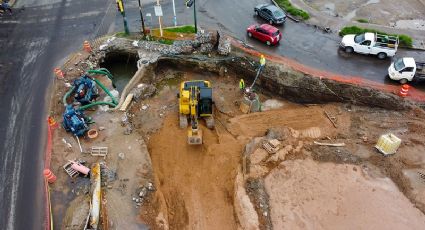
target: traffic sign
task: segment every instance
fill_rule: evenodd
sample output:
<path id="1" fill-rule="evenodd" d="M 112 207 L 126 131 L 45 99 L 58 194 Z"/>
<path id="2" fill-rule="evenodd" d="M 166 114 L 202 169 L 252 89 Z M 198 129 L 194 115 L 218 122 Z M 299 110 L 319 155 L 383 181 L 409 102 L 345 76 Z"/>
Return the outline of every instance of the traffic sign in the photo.
<path id="1" fill-rule="evenodd" d="M 154 6 L 155 16 L 160 17 L 164 16 L 163 15 L 163 14 L 162 10 L 161 5 L 156 5 Z"/>

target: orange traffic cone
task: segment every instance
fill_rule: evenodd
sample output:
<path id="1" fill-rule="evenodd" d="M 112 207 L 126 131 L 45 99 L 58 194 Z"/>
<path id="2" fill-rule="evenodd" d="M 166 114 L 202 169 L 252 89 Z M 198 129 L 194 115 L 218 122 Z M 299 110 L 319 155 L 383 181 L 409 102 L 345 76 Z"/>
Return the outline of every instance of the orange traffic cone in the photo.
<path id="1" fill-rule="evenodd" d="M 51 171 L 50 169 L 44 169 L 43 173 L 45 177 L 49 183 L 53 183 L 55 182 L 57 178 L 56 177 Z"/>
<path id="2" fill-rule="evenodd" d="M 64 75 L 61 69 L 57 67 L 58 68 L 54 68 L 54 72 L 56 76 L 60 79 L 63 79 L 64 77 Z"/>
<path id="3" fill-rule="evenodd" d="M 399 92 L 399 96 L 404 97 L 405 97 L 409 94 L 408 93 L 410 86 L 407 84 L 403 84 Z"/>
<path id="4" fill-rule="evenodd" d="M 53 117 L 49 116 L 47 122 L 48 120 L 48 125 L 53 128 L 55 128 L 59 125 L 58 124 Z"/>
<path id="5" fill-rule="evenodd" d="M 92 49 L 89 42 L 88 41 L 84 41 L 83 46 L 83 48 L 85 51 L 90 53 L 92 50 Z"/>

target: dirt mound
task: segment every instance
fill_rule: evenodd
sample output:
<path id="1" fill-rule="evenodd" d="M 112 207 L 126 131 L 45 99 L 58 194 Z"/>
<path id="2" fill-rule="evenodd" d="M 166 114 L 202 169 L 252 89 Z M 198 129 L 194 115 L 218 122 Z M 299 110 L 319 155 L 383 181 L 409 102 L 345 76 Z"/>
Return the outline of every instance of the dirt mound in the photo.
<path id="1" fill-rule="evenodd" d="M 289 127 L 302 132 L 300 133 L 306 136 L 312 136 L 316 138 L 322 136 L 331 135 L 335 133 L 332 123 L 328 120 L 324 114 L 324 109 L 319 107 L 299 107 L 274 110 L 264 112 L 245 115 L 240 116 L 230 119 L 231 126 L 230 124 L 229 130 L 236 135 L 253 136 L 263 136 L 269 128 L 282 127 Z M 341 128 L 349 126 L 350 122 L 347 116 L 338 117 Z"/>
<path id="2" fill-rule="evenodd" d="M 309 159 L 305 160 L 285 161 L 265 178 L 265 186 L 270 197 L 271 215 L 274 229 L 337 229 L 341 228 L 350 229 L 425 229 L 425 215 L 411 204 L 407 198 L 400 192 L 395 184 L 388 178 L 375 178 L 368 175 L 361 167 L 347 164 L 319 163 Z"/>
<path id="3" fill-rule="evenodd" d="M 166 117 L 162 129 L 151 137 L 149 147 L 158 188 L 156 201 L 160 203 L 160 209 L 169 225 L 169 229 L 237 229 L 233 206 L 234 182 L 242 148 L 242 144 L 237 142 L 232 136 L 223 132 L 219 126 L 216 131 L 202 127 L 204 134 L 204 144 L 200 146 L 190 146 L 186 143 L 187 129 L 179 129 L 177 116 L 171 116 Z"/>

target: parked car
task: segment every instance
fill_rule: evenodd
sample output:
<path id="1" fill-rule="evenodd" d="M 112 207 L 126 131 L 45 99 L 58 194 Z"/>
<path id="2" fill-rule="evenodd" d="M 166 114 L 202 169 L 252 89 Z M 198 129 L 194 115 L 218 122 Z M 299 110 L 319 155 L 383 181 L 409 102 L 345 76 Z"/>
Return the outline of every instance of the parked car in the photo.
<path id="1" fill-rule="evenodd" d="M 376 55 L 380 59 L 384 59 L 388 56 L 389 58 L 395 55 L 398 47 L 399 41 L 398 37 L 367 32 L 362 34 L 354 35 L 355 34 L 345 35 L 342 39 L 340 45 L 348 54 L 353 52 L 365 54 L 371 54 Z"/>
<path id="2" fill-rule="evenodd" d="M 254 9 L 255 15 L 259 16 L 268 21 L 269 24 L 284 24 L 286 20 L 286 14 L 279 8 L 274 5 L 270 4 L 259 4 L 261 5 L 257 5 Z"/>
<path id="3" fill-rule="evenodd" d="M 261 25 L 252 25 L 247 28 L 247 33 L 249 37 L 253 37 L 263 42 L 270 46 L 270 45 L 274 45 L 278 44 L 282 36 L 281 32 L 275 27 L 267 24 L 263 24 Z"/>
<path id="4" fill-rule="evenodd" d="M 416 81 L 421 81 L 425 80 L 425 62 L 417 62 L 413 59 L 415 58 L 408 57 L 405 57 L 398 59 L 392 63 L 388 69 L 388 75 L 390 79 L 398 81 L 402 84 L 406 84 L 407 82 Z"/>

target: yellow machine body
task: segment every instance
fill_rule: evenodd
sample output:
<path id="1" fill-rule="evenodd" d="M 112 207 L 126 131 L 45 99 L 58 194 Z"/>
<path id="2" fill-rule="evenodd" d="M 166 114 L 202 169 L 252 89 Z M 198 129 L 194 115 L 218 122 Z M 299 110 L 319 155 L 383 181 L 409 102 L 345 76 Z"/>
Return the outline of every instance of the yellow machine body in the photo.
<path id="1" fill-rule="evenodd" d="M 180 84 L 179 93 L 179 106 L 180 128 L 187 128 L 188 124 L 188 117 L 190 120 L 190 127 L 188 131 L 188 144 L 193 145 L 198 145 L 203 143 L 202 135 L 202 131 L 199 126 L 198 119 L 201 117 L 207 118 L 208 120 L 212 120 L 212 89 L 210 81 L 200 80 L 194 80 L 192 81 L 185 81 Z M 209 128 L 212 125 L 208 125 Z"/>

